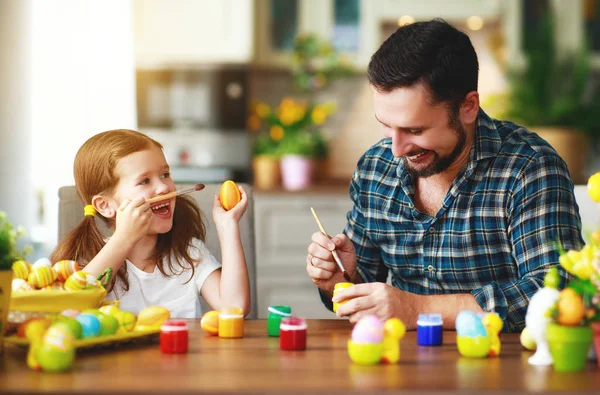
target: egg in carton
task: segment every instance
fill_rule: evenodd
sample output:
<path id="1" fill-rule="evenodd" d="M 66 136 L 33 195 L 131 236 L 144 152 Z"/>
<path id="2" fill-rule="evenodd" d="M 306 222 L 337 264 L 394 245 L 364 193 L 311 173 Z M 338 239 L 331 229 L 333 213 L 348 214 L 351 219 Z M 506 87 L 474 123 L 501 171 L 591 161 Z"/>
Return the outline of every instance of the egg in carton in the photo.
<path id="1" fill-rule="evenodd" d="M 72 260 L 63 260 L 56 262 L 53 266 L 54 271 L 57 273 L 58 281 L 65 282 L 68 278 L 70 276 L 74 273 L 81 270 L 80 265 L 76 261 Z"/>
<path id="2" fill-rule="evenodd" d="M 32 270 L 32 265 L 27 262 L 23 260 L 17 260 L 19 261 L 15 261 L 12 265 L 13 276 L 17 279 L 21 279 L 27 281 L 28 277 Z"/>
<path id="3" fill-rule="evenodd" d="M 54 283 L 57 279 L 57 275 L 55 271 L 51 267 L 43 266 L 33 266 L 33 270 L 28 277 L 28 283 L 36 289 L 40 289 L 50 285 Z"/>

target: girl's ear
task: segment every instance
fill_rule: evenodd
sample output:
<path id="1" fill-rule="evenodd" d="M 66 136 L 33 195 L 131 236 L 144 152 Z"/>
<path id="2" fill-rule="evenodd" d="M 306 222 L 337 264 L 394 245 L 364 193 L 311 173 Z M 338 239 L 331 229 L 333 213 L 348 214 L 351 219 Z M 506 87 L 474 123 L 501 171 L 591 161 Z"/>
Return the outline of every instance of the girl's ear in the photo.
<path id="1" fill-rule="evenodd" d="M 95 195 L 92 199 L 92 204 L 98 213 L 99 213 L 106 218 L 112 218 L 116 215 L 116 211 L 111 205 L 108 199 L 101 195 Z"/>

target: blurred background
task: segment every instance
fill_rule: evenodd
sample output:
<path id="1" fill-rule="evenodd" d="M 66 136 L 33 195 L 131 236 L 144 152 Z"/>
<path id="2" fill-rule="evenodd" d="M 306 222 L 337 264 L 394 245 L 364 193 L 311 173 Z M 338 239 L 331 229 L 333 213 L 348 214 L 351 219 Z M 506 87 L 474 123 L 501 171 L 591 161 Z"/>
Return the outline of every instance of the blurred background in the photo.
<path id="1" fill-rule="evenodd" d="M 32 259 L 47 255 L 57 243 L 58 187 L 73 184 L 72 165 L 77 148 L 92 135 L 109 129 L 130 128 L 144 132 L 161 142 L 176 182 L 221 182 L 228 179 L 253 184 L 256 189 L 256 235 L 260 309 L 272 303 L 303 303 L 299 314 L 311 317 L 327 316 L 304 270 L 306 246 L 316 227 L 308 208 L 314 206 L 330 234 L 341 232 L 349 206 L 348 183 L 360 155 L 383 136 L 372 112 L 371 94 L 365 72 L 371 54 L 400 25 L 441 17 L 470 35 L 480 61 L 479 89 L 483 108 L 492 116 L 521 123 L 548 140 L 567 162 L 575 183 L 585 183 L 588 175 L 600 169 L 596 146 L 600 127 L 600 0 L 267 0 L 0 0 L 0 157 L 3 179 L 0 208 L 15 225 L 24 225 L 35 248 Z"/>

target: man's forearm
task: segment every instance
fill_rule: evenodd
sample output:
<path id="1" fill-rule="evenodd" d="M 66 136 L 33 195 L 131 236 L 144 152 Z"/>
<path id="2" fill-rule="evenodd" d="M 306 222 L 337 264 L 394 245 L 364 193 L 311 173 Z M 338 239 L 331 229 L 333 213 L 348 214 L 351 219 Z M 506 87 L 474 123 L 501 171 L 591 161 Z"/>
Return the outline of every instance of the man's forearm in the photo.
<path id="1" fill-rule="evenodd" d="M 468 310 L 476 312 L 483 312 L 483 310 L 476 301 L 472 294 L 446 294 L 442 295 L 418 295 L 417 297 L 421 299 L 420 304 L 421 308 L 420 313 L 438 313 L 442 314 L 444 329 L 455 329 L 455 323 L 457 315 L 464 310 Z"/>

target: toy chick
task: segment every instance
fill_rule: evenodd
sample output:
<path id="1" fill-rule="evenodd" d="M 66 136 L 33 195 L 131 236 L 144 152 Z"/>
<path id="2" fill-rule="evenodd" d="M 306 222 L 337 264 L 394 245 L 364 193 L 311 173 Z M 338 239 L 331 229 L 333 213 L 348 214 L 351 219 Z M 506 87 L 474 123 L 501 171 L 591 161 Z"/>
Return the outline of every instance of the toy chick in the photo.
<path id="1" fill-rule="evenodd" d="M 383 351 L 381 359 L 382 363 L 393 364 L 398 363 L 400 356 L 400 346 L 399 341 L 404 337 L 406 330 L 404 323 L 400 319 L 392 318 L 386 321 L 384 325 Z"/>
<path id="2" fill-rule="evenodd" d="M 488 355 L 490 357 L 496 357 L 500 355 L 501 348 L 501 344 L 499 334 L 503 327 L 503 321 L 497 313 L 487 313 L 482 319 L 482 323 L 487 330 L 490 341 L 490 349 Z"/>

